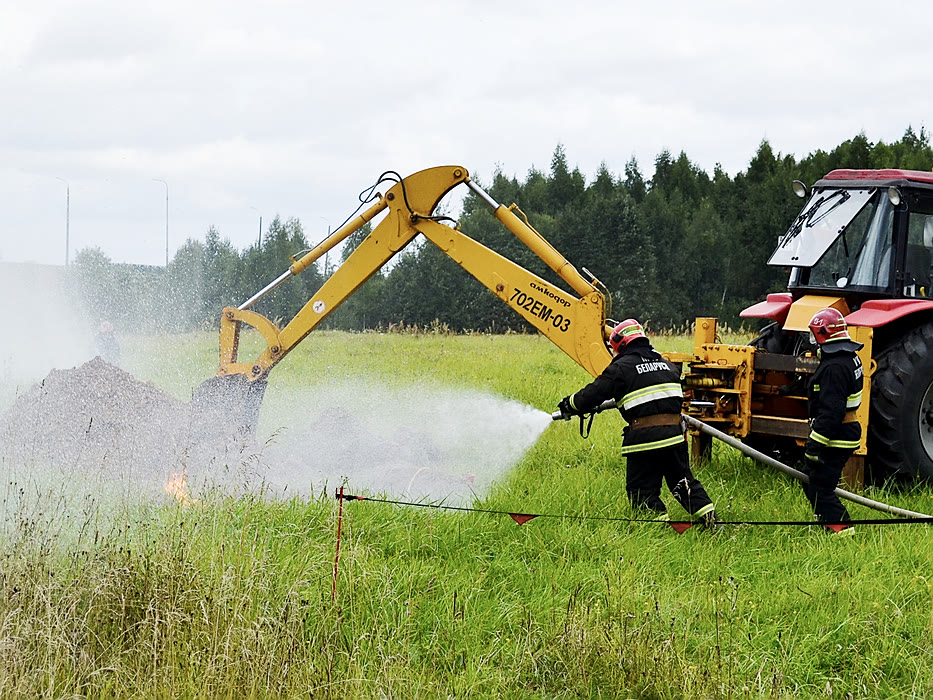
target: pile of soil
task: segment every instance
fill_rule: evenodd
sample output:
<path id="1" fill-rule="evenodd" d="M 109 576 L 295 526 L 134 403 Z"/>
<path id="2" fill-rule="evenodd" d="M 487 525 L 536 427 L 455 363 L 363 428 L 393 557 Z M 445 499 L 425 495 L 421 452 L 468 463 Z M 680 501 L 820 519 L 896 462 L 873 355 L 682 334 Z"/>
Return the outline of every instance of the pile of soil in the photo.
<path id="1" fill-rule="evenodd" d="M 97 357 L 74 369 L 53 371 L 41 382 L 17 398 L 13 406 L 0 417 L 0 464 L 57 469 L 63 472 L 95 470 L 138 480 L 142 483 L 160 485 L 172 474 L 183 471 L 192 476 L 206 477 L 209 469 L 228 468 L 252 449 L 251 441 L 240 436 L 235 439 L 205 440 L 205 427 L 191 406 Z"/>
<path id="2" fill-rule="evenodd" d="M 468 502 L 511 466 L 551 420 L 542 413 L 544 426 L 528 418 L 526 407 L 517 408 L 488 396 L 479 397 L 397 393 L 364 384 L 337 385 L 296 400 L 294 410 L 275 413 L 276 426 L 271 436 L 260 446 L 254 432 L 266 383 L 238 375 L 211 378 L 195 390 L 191 403 L 179 400 L 98 357 L 73 369 L 53 371 L 40 383 L 18 397 L 12 407 L 0 416 L 0 473 L 38 475 L 49 480 L 92 488 L 104 481 L 130 496 L 171 493 L 169 485 L 181 483 L 174 475 L 184 474 L 188 494 L 195 498 L 206 489 L 220 489 L 227 493 L 259 490 L 286 495 L 329 492 L 345 482 L 350 489 L 415 501 Z"/>

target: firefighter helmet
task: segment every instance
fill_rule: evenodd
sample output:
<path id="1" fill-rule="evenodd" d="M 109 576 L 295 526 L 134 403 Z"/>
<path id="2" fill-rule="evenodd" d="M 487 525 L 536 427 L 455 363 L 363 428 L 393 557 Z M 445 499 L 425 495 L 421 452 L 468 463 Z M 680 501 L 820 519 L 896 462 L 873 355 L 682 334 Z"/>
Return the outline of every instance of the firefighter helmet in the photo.
<path id="1" fill-rule="evenodd" d="M 644 330 L 640 323 L 633 319 L 626 319 L 618 324 L 614 327 L 609 339 L 609 344 L 614 352 L 618 353 L 620 349 L 633 340 L 640 338 L 646 338 Z"/>
<path id="2" fill-rule="evenodd" d="M 841 312 L 834 308 L 826 308 L 817 312 L 808 323 L 812 339 L 820 346 L 827 342 L 842 340 L 851 341 L 846 322 Z"/>

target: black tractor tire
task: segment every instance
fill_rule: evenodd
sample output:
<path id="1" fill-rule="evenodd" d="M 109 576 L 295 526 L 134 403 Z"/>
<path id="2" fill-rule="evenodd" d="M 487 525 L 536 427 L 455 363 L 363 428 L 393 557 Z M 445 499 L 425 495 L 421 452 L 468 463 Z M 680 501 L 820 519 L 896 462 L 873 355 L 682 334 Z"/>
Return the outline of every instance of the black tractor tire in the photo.
<path id="1" fill-rule="evenodd" d="M 891 344 L 876 358 L 878 365 L 871 382 L 871 401 L 868 434 L 869 479 L 875 484 L 887 481 L 902 482 L 918 479 L 933 484 L 933 323 L 926 323 L 907 332 L 896 342 Z"/>

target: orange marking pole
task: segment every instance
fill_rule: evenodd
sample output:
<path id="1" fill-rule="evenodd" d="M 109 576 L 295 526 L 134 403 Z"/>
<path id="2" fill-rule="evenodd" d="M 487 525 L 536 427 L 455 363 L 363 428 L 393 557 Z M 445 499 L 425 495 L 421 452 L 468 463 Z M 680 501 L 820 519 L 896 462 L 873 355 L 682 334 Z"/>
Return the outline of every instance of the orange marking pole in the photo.
<path id="1" fill-rule="evenodd" d="M 332 591 L 332 602 L 336 601 L 336 592 L 341 538 L 342 522 L 342 512 L 344 497 L 344 486 L 341 486 L 337 497 L 339 502 L 337 528 L 336 547 Z"/>

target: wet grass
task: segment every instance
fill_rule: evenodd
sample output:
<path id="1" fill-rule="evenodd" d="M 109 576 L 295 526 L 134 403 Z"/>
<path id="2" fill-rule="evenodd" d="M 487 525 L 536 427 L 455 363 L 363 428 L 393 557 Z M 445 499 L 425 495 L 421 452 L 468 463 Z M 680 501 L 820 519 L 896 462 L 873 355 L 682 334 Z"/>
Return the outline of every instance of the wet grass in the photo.
<path id="1" fill-rule="evenodd" d="M 61 499 L 60 487 L 33 479 L 5 485 L 0 574 L 0 697 L 274 697 L 393 698 L 500 697 L 514 698 L 927 697 L 933 693 L 933 549 L 927 525 L 861 526 L 857 536 L 839 539 L 811 529 L 726 526 L 718 535 L 694 527 L 680 536 L 664 524 L 631 522 L 619 457 L 618 416 L 597 417 L 589 440 L 580 439 L 575 423 L 555 423 L 481 505 L 484 509 L 549 514 L 520 526 L 506 515 L 413 508 L 366 501 L 344 502 L 339 567 L 334 578 L 338 507 L 332 491 L 290 501 L 206 491 L 195 505 L 147 502 L 105 513 L 94 494 Z M 357 372 L 380 382 L 483 389 L 551 412 L 559 399 L 588 381 L 585 374 L 548 342 L 533 336 L 475 336 L 313 333 L 272 375 L 263 429 L 273 429 L 277 393 L 291 386 L 314 387 Z M 717 447 L 713 462 L 696 470 L 727 520 L 806 519 L 810 513 L 799 487 L 788 478 Z M 128 370 L 181 397 L 213 371 L 214 337 L 205 334 L 172 339 L 133 339 L 125 343 Z M 921 512 L 933 512 L 933 491 L 869 492 L 868 496 Z M 659 338 L 661 350 L 689 349 L 689 338 Z M 876 517 L 874 512 L 852 505 L 853 517 Z M 674 517 L 687 516 L 665 495 Z"/>

